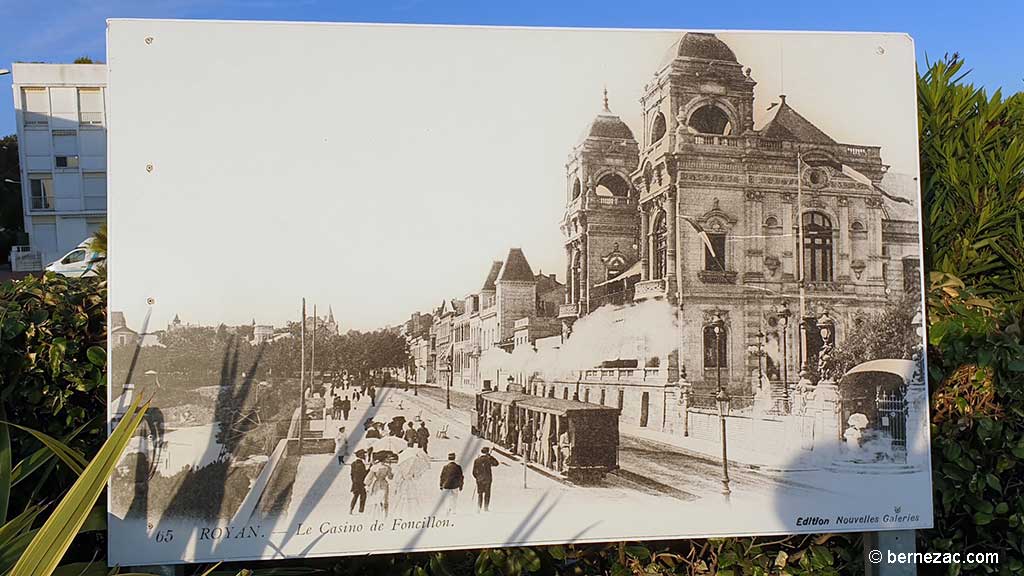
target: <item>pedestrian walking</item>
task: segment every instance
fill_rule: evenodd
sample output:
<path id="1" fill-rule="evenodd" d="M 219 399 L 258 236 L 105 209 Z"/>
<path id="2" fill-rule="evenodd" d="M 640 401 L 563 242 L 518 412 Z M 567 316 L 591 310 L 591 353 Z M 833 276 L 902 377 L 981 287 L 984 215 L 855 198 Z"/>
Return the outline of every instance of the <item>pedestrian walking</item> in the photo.
<path id="1" fill-rule="evenodd" d="M 380 428 L 380 423 L 374 422 L 371 426 L 367 431 L 365 435 L 366 438 L 379 439 L 383 437 Z"/>
<path id="2" fill-rule="evenodd" d="M 343 419 L 347 422 L 351 408 L 351 402 L 346 395 L 340 403 L 340 408 Z"/>
<path id="3" fill-rule="evenodd" d="M 403 435 L 403 438 L 406 442 L 408 447 L 413 448 L 417 443 L 417 433 L 413 422 L 409 422 L 406 430 Z"/>
<path id="4" fill-rule="evenodd" d="M 489 447 L 483 447 L 481 451 L 481 455 L 474 461 L 472 473 L 476 482 L 478 511 L 489 511 L 489 504 L 491 496 L 492 477 L 492 468 L 498 466 L 499 462 L 490 453 Z"/>
<path id="5" fill-rule="evenodd" d="M 453 515 L 456 511 L 458 494 L 461 492 L 464 486 L 464 477 L 462 467 L 455 461 L 456 455 L 453 451 L 448 454 L 448 462 L 441 471 L 440 480 L 440 488 L 442 492 L 442 506 L 445 511 L 446 515 Z"/>
<path id="6" fill-rule="evenodd" d="M 341 402 L 341 398 L 338 396 L 334 396 L 332 404 L 332 418 L 336 420 L 340 418 L 342 411 Z"/>
<path id="7" fill-rule="evenodd" d="M 425 424 L 425 421 L 421 421 L 420 426 L 416 431 L 416 444 L 424 453 L 428 453 L 428 445 L 430 438 L 430 433 Z"/>
<path id="8" fill-rule="evenodd" d="M 392 457 L 390 453 L 380 453 L 376 462 L 372 465 L 367 475 L 367 481 L 372 512 L 376 518 L 387 518 L 389 510 L 390 490 L 390 482 L 394 476 L 389 462 Z"/>
<path id="9" fill-rule="evenodd" d="M 368 390 L 368 395 L 370 399 L 371 402 L 371 406 L 376 406 L 376 389 L 371 386 Z"/>
<path id="10" fill-rule="evenodd" d="M 365 481 L 368 471 L 364 459 L 367 453 L 363 450 L 358 450 L 355 454 L 356 459 L 352 462 L 351 469 L 351 486 L 352 498 L 350 504 L 350 515 L 354 513 L 355 507 L 358 501 L 360 515 L 364 513 L 367 495 Z"/>
<path id="11" fill-rule="evenodd" d="M 344 460 L 348 453 L 348 440 L 345 427 L 340 427 L 335 437 L 335 452 L 338 462 L 339 467 L 344 464 Z"/>

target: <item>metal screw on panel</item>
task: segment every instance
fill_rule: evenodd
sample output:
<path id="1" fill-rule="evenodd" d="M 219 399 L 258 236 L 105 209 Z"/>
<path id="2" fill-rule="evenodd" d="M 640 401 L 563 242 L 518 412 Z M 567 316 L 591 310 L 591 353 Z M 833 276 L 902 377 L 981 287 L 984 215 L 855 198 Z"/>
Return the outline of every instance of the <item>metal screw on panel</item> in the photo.
<path id="1" fill-rule="evenodd" d="M 150 297 L 146 299 L 147 305 L 151 305 L 155 304 L 155 298 L 151 297 Z"/>
<path id="2" fill-rule="evenodd" d="M 884 55 L 885 51 L 885 49 L 881 46 L 877 46 L 875 52 L 879 55 Z"/>
<path id="3" fill-rule="evenodd" d="M 145 38 L 145 42 L 147 45 L 151 45 L 153 42 L 154 38 L 150 36 Z"/>
<path id="4" fill-rule="evenodd" d="M 153 163 L 152 165 L 151 163 L 146 165 L 146 171 L 148 172 L 152 172 L 154 168 Z"/>

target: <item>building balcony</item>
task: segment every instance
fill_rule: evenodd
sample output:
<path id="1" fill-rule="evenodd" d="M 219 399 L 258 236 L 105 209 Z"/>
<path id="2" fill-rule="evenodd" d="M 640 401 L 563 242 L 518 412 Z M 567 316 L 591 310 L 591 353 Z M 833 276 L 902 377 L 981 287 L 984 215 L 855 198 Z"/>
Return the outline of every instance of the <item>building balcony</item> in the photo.
<path id="1" fill-rule="evenodd" d="M 639 301 L 652 298 L 665 297 L 667 290 L 667 283 L 665 278 L 642 281 L 636 284 L 634 290 L 634 300 Z"/>
<path id="2" fill-rule="evenodd" d="M 557 318 L 562 319 L 567 319 L 574 318 L 578 317 L 579 313 L 578 311 L 579 309 L 578 303 L 571 303 L 567 304 L 563 304 L 559 305 Z"/>

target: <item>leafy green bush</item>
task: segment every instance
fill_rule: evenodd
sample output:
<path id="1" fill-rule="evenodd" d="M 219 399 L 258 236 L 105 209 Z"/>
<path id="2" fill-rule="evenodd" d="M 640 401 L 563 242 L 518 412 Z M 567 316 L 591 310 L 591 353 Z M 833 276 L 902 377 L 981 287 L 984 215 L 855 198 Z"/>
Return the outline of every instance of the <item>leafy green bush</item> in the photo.
<path id="1" fill-rule="evenodd" d="M 963 61 L 954 56 L 932 64 L 918 80 L 921 179 L 925 212 L 924 235 L 926 269 L 949 273 L 976 287 L 978 295 L 999 295 L 1010 301 L 1024 301 L 1024 92 L 1003 100 L 998 90 L 991 98 L 982 90 L 964 82 Z"/>
<path id="2" fill-rule="evenodd" d="M 90 457 L 96 453 L 105 439 L 105 422 L 106 390 L 104 369 L 106 354 L 106 283 L 95 279 L 73 279 L 48 274 L 0 284 L 0 399 L 10 421 L 60 439 L 81 428 L 80 432 L 70 442 L 71 447 Z M 12 507 L 22 508 L 31 498 L 59 494 L 74 481 L 75 476 L 68 468 L 55 466 L 49 473 L 37 479 L 31 491 L 19 491 L 12 495 Z M 13 460 L 18 461 L 29 456 L 41 447 L 39 440 L 29 434 L 14 434 L 11 439 Z"/>

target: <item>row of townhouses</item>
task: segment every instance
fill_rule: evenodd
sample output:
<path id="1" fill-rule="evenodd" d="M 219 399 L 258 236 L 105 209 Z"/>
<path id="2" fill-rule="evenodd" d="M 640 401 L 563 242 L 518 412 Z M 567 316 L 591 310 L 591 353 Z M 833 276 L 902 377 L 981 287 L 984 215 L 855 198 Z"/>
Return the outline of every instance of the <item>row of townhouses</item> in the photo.
<path id="1" fill-rule="evenodd" d="M 794 108 L 793 102 L 815 95 L 781 96 L 755 128 L 754 78 L 728 45 L 711 33 L 687 33 L 677 42 L 642 93 L 642 125 L 635 131 L 605 105 L 568 156 L 564 218 L 565 287 L 550 277 L 533 276 L 521 252 L 512 250 L 505 262 L 495 262 L 479 292 L 459 300 L 447 300 L 429 314 L 415 314 L 408 324 L 418 381 L 446 384 L 451 366 L 453 385 L 470 390 L 507 386 L 497 376 L 480 372 L 479 355 L 491 347 L 514 348 L 570 338 L 575 323 L 606 305 L 619 306 L 657 299 L 670 304 L 678 320 L 677 347 L 660 358 L 644 358 L 641 345 L 635 358 L 616 358 L 577 368 L 576 377 L 554 382 L 529 382 L 527 392 L 619 406 L 622 423 L 668 431 L 679 428 L 682 397 L 711 399 L 720 380 L 739 403 L 760 392 L 767 380 L 773 397 L 787 397 L 816 362 L 822 347 L 836 345 L 863 313 L 876 311 L 905 292 L 920 299 L 919 229 L 916 208 L 894 198 L 916 198 L 914 178 L 887 172 L 878 147 L 837 142 Z M 556 311 L 546 307 L 560 298 Z"/>
<path id="2" fill-rule="evenodd" d="M 565 301 L 565 286 L 552 274 L 534 273 L 521 248 L 511 248 L 503 261 L 493 261 L 479 289 L 461 298 L 445 300 L 430 312 L 413 314 L 404 326 L 413 360 L 413 376 L 418 382 L 448 385 L 467 391 L 498 388 L 498 378 L 506 378 L 512 374 L 492 373 L 480 359 L 494 348 L 510 353 L 518 346 L 535 346 L 539 340 L 554 337 L 560 341 L 562 327 L 556 316 L 560 305 Z M 514 378 L 523 378 L 517 372 Z"/>

